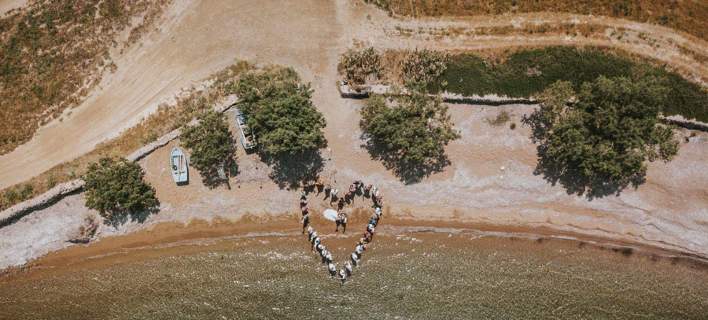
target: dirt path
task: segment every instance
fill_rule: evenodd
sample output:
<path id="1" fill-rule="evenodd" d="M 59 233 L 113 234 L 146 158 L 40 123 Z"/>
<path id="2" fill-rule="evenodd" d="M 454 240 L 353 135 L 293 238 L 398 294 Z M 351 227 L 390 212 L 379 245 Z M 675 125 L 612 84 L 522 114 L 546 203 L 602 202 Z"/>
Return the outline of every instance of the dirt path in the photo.
<path id="1" fill-rule="evenodd" d="M 341 189 L 354 179 L 380 184 L 393 211 L 402 218 L 460 221 L 508 226 L 546 227 L 555 230 L 643 243 L 708 256 L 708 163 L 708 134 L 702 133 L 683 145 L 677 158 L 669 164 L 655 163 L 649 167 L 648 181 L 637 190 L 627 190 L 618 197 L 612 196 L 592 201 L 569 195 L 559 186 L 552 186 L 532 173 L 536 162 L 534 145 L 529 141 L 527 128 L 490 127 L 484 119 L 496 116 L 499 109 L 454 105 L 450 112 L 463 137 L 447 148 L 453 165 L 420 183 L 406 187 L 362 148 L 358 126 L 360 101 L 340 99 L 335 86 L 338 55 L 357 41 L 385 48 L 405 48 L 424 47 L 451 49 L 540 44 L 586 43 L 615 44 L 611 38 L 574 39 L 559 35 L 525 36 L 516 35 L 487 37 L 469 34 L 439 37 L 432 33 L 401 34 L 400 28 L 464 26 L 471 28 L 479 24 L 520 24 L 515 17 L 449 21 L 427 20 L 418 22 L 393 20 L 380 11 L 356 1 L 303 0 L 295 2 L 240 0 L 236 1 L 177 1 L 168 11 L 161 30 L 117 59 L 118 71 L 105 79 L 98 90 L 70 116 L 42 128 L 30 142 L 0 158 L 0 188 L 22 181 L 58 163 L 72 159 L 137 122 L 176 92 L 239 59 L 293 66 L 306 81 L 312 82 L 314 103 L 326 116 L 329 148 L 323 152 L 327 162 L 325 174 L 337 179 Z M 106 230 L 105 234 L 124 233 L 162 222 L 217 217 L 236 219 L 245 214 L 276 214 L 295 210 L 296 193 L 280 189 L 267 178 L 268 172 L 255 156 L 239 155 L 241 173 L 233 183 L 234 189 L 207 190 L 195 177 L 189 186 L 177 188 L 171 181 L 164 165 L 167 147 L 141 161 L 162 202 L 162 213 L 151 217 L 145 225 L 129 224 L 117 230 Z M 8 248 L 28 259 L 48 250 L 33 243 L 52 243 L 56 248 L 64 246 L 65 233 L 55 232 L 75 225 L 75 221 L 54 220 L 41 228 L 34 228 L 33 213 L 11 227 L 0 229 L 0 247 Z M 635 53 L 652 56 L 705 77 L 705 67 L 677 46 L 655 48 L 637 36 L 638 40 L 620 45 Z M 622 26 L 657 31 L 652 36 L 708 53 L 706 44 L 659 27 L 622 22 Z M 507 106 L 517 124 L 523 113 L 531 112 L 530 106 Z M 87 212 L 79 200 L 58 203 L 76 212 Z M 32 242 L 22 235 L 22 230 L 32 230 Z M 620 24 L 617 20 L 607 19 L 607 25 Z M 50 208 L 36 214 L 59 212 Z"/>
<path id="2" fill-rule="evenodd" d="M 13 9 L 22 7 L 26 5 L 27 1 L 28 0 L 0 0 L 0 16 L 4 15 L 4 14 Z"/>

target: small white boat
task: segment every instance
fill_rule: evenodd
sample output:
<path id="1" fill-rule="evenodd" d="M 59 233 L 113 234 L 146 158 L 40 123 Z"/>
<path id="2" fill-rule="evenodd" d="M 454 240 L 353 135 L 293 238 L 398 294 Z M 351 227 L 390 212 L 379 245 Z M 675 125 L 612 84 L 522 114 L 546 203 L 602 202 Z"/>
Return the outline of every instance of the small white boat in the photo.
<path id="1" fill-rule="evenodd" d="M 172 174 L 173 179 L 177 185 L 188 183 L 188 161 L 185 155 L 181 149 L 176 147 L 172 149 L 170 157 L 170 167 Z"/>

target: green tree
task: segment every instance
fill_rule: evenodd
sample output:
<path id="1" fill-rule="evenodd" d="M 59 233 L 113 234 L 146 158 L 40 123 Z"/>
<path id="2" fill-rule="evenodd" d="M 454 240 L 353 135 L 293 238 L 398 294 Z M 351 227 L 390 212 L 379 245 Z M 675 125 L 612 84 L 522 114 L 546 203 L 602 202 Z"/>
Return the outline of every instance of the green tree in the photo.
<path id="1" fill-rule="evenodd" d="M 237 171 L 236 164 L 234 157 L 236 147 L 226 121 L 223 115 L 214 111 L 208 111 L 198 117 L 199 123 L 193 126 L 187 126 L 183 131 L 181 137 L 181 144 L 186 148 L 190 150 L 191 155 L 190 160 L 190 164 L 198 170 L 199 170 L 205 184 L 210 187 L 214 187 L 225 181 L 219 178 L 219 170 L 223 170 L 226 175 L 232 174 Z"/>
<path id="2" fill-rule="evenodd" d="M 89 165 L 87 172 L 83 177 L 85 184 L 86 206 L 96 210 L 105 218 L 114 222 L 122 221 L 130 215 L 140 221 L 144 220 L 145 214 L 156 211 L 159 206 L 159 202 L 155 195 L 155 189 L 143 180 L 144 174 L 142 169 L 137 163 L 121 158 L 117 159 L 105 157 Z"/>
<path id="3" fill-rule="evenodd" d="M 311 101 L 312 91 L 309 84 L 302 84 L 296 72 L 292 68 L 271 67 L 262 71 L 249 73 L 241 77 L 236 85 L 236 93 L 240 99 L 238 106 L 246 117 L 247 124 L 256 136 L 258 151 L 262 159 L 273 166 L 273 172 L 271 176 L 281 187 L 286 186 L 292 187 L 309 180 L 315 179 L 322 167 L 323 163 L 318 149 L 325 147 L 327 143 L 322 130 L 327 125 L 324 117 L 313 105 Z"/>
<path id="4" fill-rule="evenodd" d="M 658 117 L 666 102 L 667 89 L 651 78 L 638 82 L 625 77 L 608 78 L 601 76 L 592 82 L 584 83 L 578 93 L 574 93 L 569 82 L 556 82 L 539 96 L 542 103 L 540 108 L 524 120 L 533 130 L 532 139 L 539 144 L 537 148 L 539 161 L 536 171 L 554 184 L 559 181 L 569 193 L 586 194 L 591 198 L 619 192 L 630 184 L 635 187 L 644 182 L 646 173 L 646 161 L 662 160 L 669 162 L 678 150 L 678 142 L 673 139 L 672 129 L 658 123 Z"/>
<path id="5" fill-rule="evenodd" d="M 420 93 L 414 93 L 409 96 L 400 96 L 396 98 L 396 103 L 391 106 L 387 105 L 385 97 L 379 96 L 374 96 L 368 100 L 361 112 L 362 116 L 360 125 L 367 139 L 367 148 L 373 157 L 384 161 L 386 166 L 407 183 L 417 182 L 423 177 L 440 170 L 449 163 L 443 148 L 450 142 L 460 137 L 454 128 L 446 107 L 440 98 L 432 98 Z"/>

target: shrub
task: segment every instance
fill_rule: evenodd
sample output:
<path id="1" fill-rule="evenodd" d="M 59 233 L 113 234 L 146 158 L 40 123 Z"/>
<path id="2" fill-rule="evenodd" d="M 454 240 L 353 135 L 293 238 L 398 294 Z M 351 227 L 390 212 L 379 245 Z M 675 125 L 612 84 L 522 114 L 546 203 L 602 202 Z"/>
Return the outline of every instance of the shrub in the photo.
<path id="1" fill-rule="evenodd" d="M 381 61 L 381 55 L 372 47 L 370 47 L 359 51 L 350 49 L 341 56 L 338 66 L 339 73 L 343 75 L 346 80 L 355 84 L 363 84 L 367 82 L 367 79 L 372 78 L 377 79 L 382 72 Z"/>
<path id="2" fill-rule="evenodd" d="M 449 163 L 445 155 L 444 148 L 450 141 L 459 138 L 459 134 L 455 131 L 446 107 L 439 98 L 432 98 L 420 93 L 415 93 L 410 96 L 399 96 L 394 106 L 388 106 L 385 99 L 381 96 L 375 96 L 369 99 L 362 110 L 362 118 L 360 125 L 367 140 L 367 146 L 373 157 L 383 160 L 386 166 L 391 169 L 405 182 L 409 183 L 417 181 L 433 172 L 440 170 Z"/>
<path id="3" fill-rule="evenodd" d="M 214 187 L 223 182 L 219 178 L 219 169 L 224 170 L 224 173 L 228 174 L 235 171 L 235 165 L 234 156 L 236 147 L 226 121 L 223 115 L 214 111 L 209 111 L 199 116 L 199 124 L 187 127 L 183 130 L 181 138 L 181 144 L 186 148 L 190 150 L 191 155 L 190 160 L 190 164 L 198 170 L 199 170 L 205 184 L 210 187 Z"/>
<path id="4" fill-rule="evenodd" d="M 659 112 L 666 101 L 667 89 L 652 79 L 634 81 L 625 77 L 608 78 L 600 76 L 596 81 L 583 84 L 577 95 L 577 102 L 568 104 L 574 94 L 570 83 L 558 82 L 547 89 L 541 96 L 542 106 L 525 120 L 533 129 L 532 139 L 540 144 L 537 148 L 539 159 L 537 171 L 554 184 L 558 181 L 571 193 L 586 194 L 591 198 L 619 192 L 630 184 L 637 186 L 643 182 L 646 174 L 646 161 L 662 160 L 669 162 L 678 151 L 678 142 L 674 140 L 672 129 L 658 124 Z"/>
<path id="5" fill-rule="evenodd" d="M 433 81 L 439 78 L 447 67 L 448 61 L 448 57 L 445 53 L 437 51 L 432 51 L 425 49 L 420 51 L 416 50 L 408 53 L 402 61 L 402 73 L 401 78 L 406 86 L 410 88 L 420 89 L 425 88 Z"/>
<path id="6" fill-rule="evenodd" d="M 129 215 L 140 218 L 146 213 L 156 211 L 159 206 L 159 202 L 155 195 L 155 190 L 143 180 L 144 172 L 138 164 L 122 158 L 115 159 L 106 157 L 89 165 L 87 172 L 83 177 L 85 182 L 86 207 L 99 211 L 100 215 L 109 220 L 116 222 L 121 221 Z"/>
<path id="7" fill-rule="evenodd" d="M 495 126 L 500 126 L 506 124 L 511 118 L 508 112 L 504 110 L 499 113 L 498 114 L 495 119 L 488 119 L 486 120 L 490 125 Z"/>

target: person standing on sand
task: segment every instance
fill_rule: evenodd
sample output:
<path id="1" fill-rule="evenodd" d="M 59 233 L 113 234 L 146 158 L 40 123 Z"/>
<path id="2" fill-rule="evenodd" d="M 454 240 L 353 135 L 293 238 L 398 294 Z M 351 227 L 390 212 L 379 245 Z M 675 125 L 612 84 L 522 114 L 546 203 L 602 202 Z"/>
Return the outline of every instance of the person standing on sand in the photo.
<path id="1" fill-rule="evenodd" d="M 378 217 L 379 216 L 375 215 L 370 218 L 369 223 L 370 224 L 374 226 L 376 226 L 378 222 Z"/>
<path id="2" fill-rule="evenodd" d="M 357 257 L 356 253 L 352 253 L 351 256 L 351 261 L 354 266 L 358 266 L 359 264 L 359 260 L 360 262 L 358 255 Z"/>
<path id="3" fill-rule="evenodd" d="M 303 228 L 302 230 L 302 234 L 304 234 L 308 226 L 309 228 L 309 213 L 304 213 L 302 220 L 302 224 Z"/>
<path id="4" fill-rule="evenodd" d="M 355 192 L 357 194 L 361 194 L 362 190 L 364 186 L 364 183 L 360 180 L 356 180 L 355 182 L 354 180 Z"/>
<path id="5" fill-rule="evenodd" d="M 330 205 L 339 198 L 337 196 L 338 192 L 338 189 L 335 188 L 330 191 Z"/>
<path id="6" fill-rule="evenodd" d="M 336 226 L 335 232 L 338 232 L 339 228 L 340 224 L 341 225 L 343 229 L 343 233 L 347 232 L 346 231 L 347 220 L 347 216 L 344 212 L 340 211 L 339 212 L 337 216 L 337 219 L 335 220 Z"/>
<path id="7" fill-rule="evenodd" d="M 356 184 L 351 184 L 349 188 L 348 192 L 345 197 L 347 199 L 345 199 L 348 203 L 352 201 L 353 201 L 355 193 L 357 188 L 355 185 Z"/>
<path id="8" fill-rule="evenodd" d="M 347 279 L 347 275 L 345 270 L 343 269 L 341 269 L 339 273 L 339 277 L 343 285 L 345 283 Z"/>
<path id="9" fill-rule="evenodd" d="M 322 192 L 324 187 L 324 183 L 321 177 L 319 176 L 318 175 L 315 183 L 315 187 L 317 191 L 317 195 L 318 195 Z"/>
<path id="10" fill-rule="evenodd" d="M 374 206 L 379 207 L 383 207 L 383 195 L 381 195 L 378 191 L 377 194 L 372 198 L 374 203 Z"/>
<path id="11" fill-rule="evenodd" d="M 364 242 L 365 244 L 370 243 L 373 237 L 373 233 L 372 233 L 367 230 L 364 235 Z"/>
<path id="12" fill-rule="evenodd" d="M 358 244 L 355 248 L 355 253 L 360 257 L 362 253 L 366 250 L 366 245 L 362 244 Z"/>
<path id="13" fill-rule="evenodd" d="M 325 199 L 327 199 L 331 194 L 332 186 L 330 184 L 326 184 L 324 188 Z"/>
<path id="14" fill-rule="evenodd" d="M 371 193 L 373 186 L 374 185 L 370 184 L 365 187 L 364 186 L 364 190 L 363 195 L 368 198 L 369 197 L 371 197 Z"/>
<path id="15" fill-rule="evenodd" d="M 327 251 L 327 254 L 325 256 L 325 260 L 327 263 L 331 263 L 333 262 L 333 258 L 331 252 Z"/>
<path id="16" fill-rule="evenodd" d="M 344 208 L 345 204 L 345 203 L 344 199 L 339 199 L 337 207 L 338 209 L 336 210 L 342 210 Z"/>
<path id="17" fill-rule="evenodd" d="M 300 198 L 300 204 L 301 210 L 307 207 L 307 199 L 305 195 L 303 193 Z"/>

